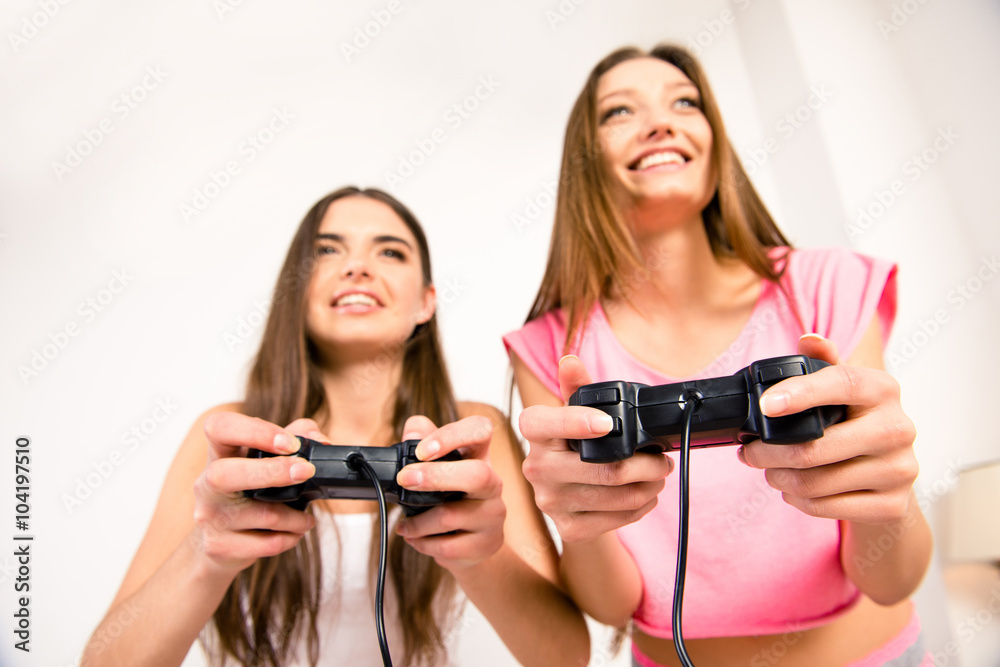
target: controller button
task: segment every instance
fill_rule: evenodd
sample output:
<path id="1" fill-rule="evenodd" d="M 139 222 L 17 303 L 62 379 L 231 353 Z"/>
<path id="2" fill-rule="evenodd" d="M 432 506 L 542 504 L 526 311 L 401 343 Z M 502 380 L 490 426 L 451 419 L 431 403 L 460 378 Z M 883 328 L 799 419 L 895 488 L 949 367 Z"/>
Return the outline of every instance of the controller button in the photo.
<path id="1" fill-rule="evenodd" d="M 774 383 L 786 378 L 796 376 L 805 375 L 805 366 L 800 362 L 794 362 L 765 366 L 758 369 L 758 382 L 762 384 L 769 384 Z"/>
<path id="2" fill-rule="evenodd" d="M 610 436 L 621 436 L 623 433 L 623 424 L 621 418 L 617 417 L 612 417 L 613 421 L 613 426 L 611 430 L 605 437 Z"/>
<path id="3" fill-rule="evenodd" d="M 602 389 L 580 389 L 580 404 L 589 406 L 611 404 L 617 404 L 621 401 L 619 392 L 617 388 L 606 388 Z"/>

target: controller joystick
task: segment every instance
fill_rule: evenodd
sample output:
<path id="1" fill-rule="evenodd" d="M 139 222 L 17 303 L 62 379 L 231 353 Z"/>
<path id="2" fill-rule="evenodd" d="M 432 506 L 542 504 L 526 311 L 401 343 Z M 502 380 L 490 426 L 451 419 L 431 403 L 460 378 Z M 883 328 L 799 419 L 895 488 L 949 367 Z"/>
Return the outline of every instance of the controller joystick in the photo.
<path id="1" fill-rule="evenodd" d="M 696 400 L 698 404 L 692 419 L 691 448 L 698 448 L 747 443 L 758 438 L 768 444 L 793 444 L 821 438 L 825 428 L 845 419 L 846 406 L 825 406 L 775 418 L 766 417 L 760 412 L 759 399 L 765 390 L 784 379 L 814 373 L 830 364 L 801 354 L 756 361 L 733 375 L 654 386 L 622 381 L 601 382 L 582 386 L 570 397 L 569 404 L 594 407 L 610 415 L 615 423 L 610 433 L 598 438 L 569 441 L 570 448 L 581 453 L 581 460 L 598 463 L 613 462 L 631 457 L 636 452 L 661 452 L 679 449 L 684 425 L 684 414 L 687 400 Z"/>
<path id="2" fill-rule="evenodd" d="M 360 454 L 374 470 L 387 501 L 398 503 L 407 517 L 418 514 L 442 503 L 462 497 L 462 492 L 430 492 L 409 490 L 397 484 L 396 475 L 405 465 L 418 462 L 415 452 L 419 440 L 408 440 L 386 447 L 357 447 L 326 444 L 299 436 L 301 447 L 296 453 L 288 455 L 302 458 L 316 465 L 316 475 L 300 483 L 282 487 L 273 487 L 246 491 L 244 495 L 253 499 L 271 502 L 282 502 L 296 509 L 304 510 L 310 501 L 320 499 L 347 499 L 376 500 L 377 494 L 372 483 L 353 459 Z M 267 458 L 279 455 L 252 449 L 249 456 L 253 458 Z M 457 452 L 450 452 L 436 461 L 461 459 Z"/>

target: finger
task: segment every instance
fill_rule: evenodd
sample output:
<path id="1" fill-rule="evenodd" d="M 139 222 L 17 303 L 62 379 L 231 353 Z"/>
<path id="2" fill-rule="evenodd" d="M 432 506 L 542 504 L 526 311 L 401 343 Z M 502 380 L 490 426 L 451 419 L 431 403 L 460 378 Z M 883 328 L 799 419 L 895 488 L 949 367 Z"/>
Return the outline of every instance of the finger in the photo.
<path id="1" fill-rule="evenodd" d="M 579 358 L 573 355 L 566 355 L 559 361 L 558 375 L 560 387 L 560 392 L 564 402 L 568 402 L 571 395 L 581 386 L 592 383 L 590 376 L 583 363 Z"/>
<path id="2" fill-rule="evenodd" d="M 783 501 L 808 515 L 816 517 L 858 522 L 876 525 L 896 521 L 905 516 L 909 505 L 909 494 L 896 492 L 858 491 L 813 499 L 799 498 L 783 493 Z"/>
<path id="3" fill-rule="evenodd" d="M 810 333 L 801 336 L 798 342 L 798 353 L 802 355 L 822 360 L 832 365 L 836 365 L 839 361 L 839 355 L 835 342 L 814 333 Z"/>
<path id="4" fill-rule="evenodd" d="M 315 518 L 309 513 L 291 508 L 282 503 L 258 501 L 243 498 L 236 501 L 205 507 L 200 506 L 196 507 L 194 516 L 195 522 L 203 531 L 209 530 L 216 533 L 261 530 L 302 534 L 315 527 Z"/>
<path id="5" fill-rule="evenodd" d="M 564 493 L 567 511 L 573 513 L 604 512 L 633 512 L 644 508 L 661 493 L 665 485 L 665 481 L 661 480 L 637 482 L 619 486 L 608 486 L 578 485 L 566 487 Z"/>
<path id="6" fill-rule="evenodd" d="M 284 486 L 300 483 L 315 475 L 316 469 L 314 464 L 297 456 L 279 456 L 259 459 L 227 457 L 210 463 L 205 469 L 205 480 L 214 491 L 221 494 L 231 494 L 248 490 Z"/>
<path id="7" fill-rule="evenodd" d="M 287 454 L 297 452 L 301 444 L 294 435 L 274 424 L 234 412 L 220 412 L 209 415 L 204 424 L 204 431 L 209 442 L 209 461 L 222 457 L 243 456 L 247 447 L 277 454 Z"/>
<path id="8" fill-rule="evenodd" d="M 839 365 L 825 368 L 809 375 L 788 378 L 769 388 L 760 398 L 760 409 L 765 416 L 774 417 L 797 413 L 813 407 L 832 405 L 844 405 L 853 406 L 862 410 L 869 409 L 888 399 L 899 398 L 899 384 L 887 373 L 875 369 L 860 367 Z"/>
<path id="9" fill-rule="evenodd" d="M 737 451 L 739 459 L 751 467 L 760 469 L 779 468 L 809 469 L 849 460 L 861 456 L 881 456 L 904 447 L 912 442 L 913 438 L 905 427 L 909 420 L 903 414 L 897 419 L 891 415 L 877 415 L 873 414 L 828 427 L 820 439 L 798 444 L 767 444 L 758 440 L 747 444 Z"/>
<path id="10" fill-rule="evenodd" d="M 407 465 L 396 476 L 397 483 L 408 489 L 420 491 L 463 491 L 471 498 L 490 498 L 499 496 L 502 485 L 501 480 L 486 461 L 474 459 L 465 459 L 458 461 L 437 461 Z"/>
<path id="11" fill-rule="evenodd" d="M 585 512 L 553 516 L 556 526 L 561 537 L 564 542 L 574 542 L 593 538 L 594 536 L 606 533 L 639 520 L 654 508 L 657 504 L 658 498 L 654 497 L 645 505 L 639 509 L 627 511 L 605 511 Z"/>
<path id="12" fill-rule="evenodd" d="M 215 539 L 208 535 L 203 534 L 192 539 L 199 539 L 202 551 L 212 558 L 219 561 L 252 561 L 260 558 L 274 556 L 294 548 L 302 538 L 302 534 L 297 533 L 266 531 L 244 531 L 236 533 L 228 533 L 224 540 Z"/>
<path id="13" fill-rule="evenodd" d="M 485 416 L 475 415 L 448 424 L 426 435 L 416 449 L 417 458 L 423 461 L 430 461 L 441 457 L 452 451 L 457 451 L 465 458 L 473 458 L 484 459 L 488 457 L 489 446 L 493 432 L 493 422 Z"/>
<path id="14" fill-rule="evenodd" d="M 422 415 L 415 415 L 410 417 L 405 421 L 402 433 L 403 440 L 422 440 L 435 431 L 437 427 L 432 420 Z"/>
<path id="15" fill-rule="evenodd" d="M 506 513 L 504 503 L 497 501 L 486 501 L 467 498 L 459 501 L 445 503 L 420 514 L 402 519 L 398 523 L 396 529 L 398 534 L 407 538 L 418 538 L 455 532 L 481 532 L 493 529 L 502 535 L 502 528 Z"/>
<path id="16" fill-rule="evenodd" d="M 613 426 L 613 419 L 607 414 L 595 408 L 579 406 L 556 407 L 538 405 L 529 407 L 522 411 L 519 417 L 519 426 L 522 436 L 534 445 L 544 443 L 556 449 L 570 449 L 564 441 L 560 445 L 557 441 L 569 439 L 582 439 L 597 438 L 608 434 Z"/>
<path id="17" fill-rule="evenodd" d="M 460 564 L 465 563 L 472 564 L 489 556 L 499 550 L 503 543 L 503 537 L 502 532 L 460 532 L 416 538 L 405 538 L 408 543 L 416 550 L 441 562 L 446 563 Z"/>
<path id="18" fill-rule="evenodd" d="M 321 432 L 318 425 L 314 420 L 307 418 L 300 418 L 290 423 L 284 430 L 295 435 L 304 437 L 324 443 L 329 443 L 329 438 Z"/>
<path id="19" fill-rule="evenodd" d="M 673 470 L 674 462 L 670 457 L 660 454 L 640 452 L 628 459 L 607 463 L 598 464 L 581 461 L 577 452 L 568 451 L 564 452 L 551 452 L 544 456 L 528 456 L 522 465 L 522 469 L 529 482 L 544 481 L 546 484 L 534 484 L 537 495 L 542 486 L 547 487 L 571 484 L 613 487 L 640 482 L 653 482 L 662 480 Z"/>
<path id="20" fill-rule="evenodd" d="M 920 469 L 912 453 L 901 452 L 888 458 L 859 457 L 835 464 L 802 470 L 787 468 L 773 468 L 765 471 L 765 478 L 771 487 L 789 495 L 805 499 L 814 499 L 857 491 L 887 491 L 911 486 Z"/>

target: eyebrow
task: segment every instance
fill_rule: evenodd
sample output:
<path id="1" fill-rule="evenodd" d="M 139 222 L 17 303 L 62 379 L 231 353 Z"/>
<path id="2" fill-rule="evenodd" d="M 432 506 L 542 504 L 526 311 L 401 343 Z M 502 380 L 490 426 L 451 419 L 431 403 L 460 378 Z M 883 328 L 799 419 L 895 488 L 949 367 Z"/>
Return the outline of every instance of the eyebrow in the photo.
<path id="1" fill-rule="evenodd" d="M 612 91 L 597 100 L 598 105 L 608 98 L 616 95 L 627 94 L 634 94 L 638 92 L 635 88 L 628 87 Z M 671 83 L 665 85 L 665 88 L 672 88 L 687 87 L 695 89 L 697 92 L 697 87 L 693 82 L 687 81 L 680 81 Z"/>
<path id="2" fill-rule="evenodd" d="M 412 250 L 413 248 L 409 242 L 402 238 L 391 235 L 380 235 L 373 238 L 375 243 L 397 242 Z M 316 240 L 329 240 L 342 243 L 345 243 L 345 238 L 342 234 L 328 233 L 320 233 L 316 235 Z"/>

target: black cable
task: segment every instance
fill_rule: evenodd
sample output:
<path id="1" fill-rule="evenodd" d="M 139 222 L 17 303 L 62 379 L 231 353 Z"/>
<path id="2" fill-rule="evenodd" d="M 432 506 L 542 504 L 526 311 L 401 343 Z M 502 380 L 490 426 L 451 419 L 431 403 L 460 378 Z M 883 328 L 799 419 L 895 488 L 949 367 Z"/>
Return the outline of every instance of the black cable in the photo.
<path id="1" fill-rule="evenodd" d="M 678 527 L 678 548 L 672 612 L 672 628 L 675 650 L 683 667 L 694 667 L 686 651 L 682 634 L 681 621 L 686 564 L 689 510 L 689 465 L 691 430 L 694 415 L 702 397 L 699 391 L 690 394 L 686 393 L 682 396 L 685 403 L 684 412 L 684 426 L 681 444 L 680 463 Z"/>
<path id="2" fill-rule="evenodd" d="M 372 483 L 376 491 L 379 509 L 380 525 L 380 543 L 378 573 L 376 587 L 376 629 L 384 667 L 393 667 L 385 633 L 384 614 L 384 584 L 386 573 L 388 531 L 387 506 L 384 494 L 374 470 L 361 453 L 356 452 L 349 455 L 347 460 L 348 464 L 364 473 Z"/>

